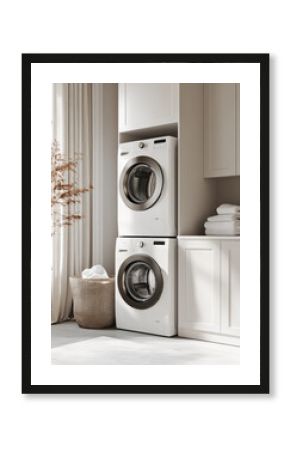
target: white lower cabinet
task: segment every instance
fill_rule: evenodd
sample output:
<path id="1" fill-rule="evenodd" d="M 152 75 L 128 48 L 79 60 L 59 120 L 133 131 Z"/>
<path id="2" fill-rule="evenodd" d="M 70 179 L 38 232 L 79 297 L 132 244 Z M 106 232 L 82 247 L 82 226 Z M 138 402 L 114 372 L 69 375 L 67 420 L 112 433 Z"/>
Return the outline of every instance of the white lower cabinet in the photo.
<path id="1" fill-rule="evenodd" d="M 239 277 L 240 243 L 238 238 L 227 238 L 182 237 L 178 238 L 179 248 L 178 252 L 179 262 L 178 325 L 178 336 L 201 339 L 216 342 L 235 344 L 239 345 L 239 332 L 240 288 Z"/>
<path id="2" fill-rule="evenodd" d="M 221 283 L 221 333 L 228 335 L 239 337 L 240 333 L 240 244 L 239 240 L 234 241 L 226 240 L 221 242 L 221 275 L 220 279 Z"/>

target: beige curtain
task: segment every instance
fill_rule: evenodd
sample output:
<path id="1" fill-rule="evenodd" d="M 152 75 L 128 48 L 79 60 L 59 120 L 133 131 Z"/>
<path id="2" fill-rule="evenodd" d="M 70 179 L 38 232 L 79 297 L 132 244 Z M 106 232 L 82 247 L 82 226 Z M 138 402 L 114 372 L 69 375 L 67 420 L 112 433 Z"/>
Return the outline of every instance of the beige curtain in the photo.
<path id="1" fill-rule="evenodd" d="M 64 158 L 72 159 L 81 154 L 81 159 L 78 163 L 77 173 L 69 176 L 78 176 L 79 187 L 88 187 L 92 184 L 92 162 L 93 158 L 92 141 L 92 84 L 54 84 L 53 89 L 53 119 L 52 123 L 53 133 L 53 140 L 57 141 Z M 72 313 L 72 298 L 69 285 L 69 276 L 79 276 L 83 269 L 91 266 L 92 258 L 92 192 L 87 192 L 81 196 L 79 205 L 74 208 L 84 217 L 80 220 L 76 221 L 72 225 L 59 228 L 52 238 L 52 280 L 51 285 L 52 307 L 52 324 L 69 319 Z"/>

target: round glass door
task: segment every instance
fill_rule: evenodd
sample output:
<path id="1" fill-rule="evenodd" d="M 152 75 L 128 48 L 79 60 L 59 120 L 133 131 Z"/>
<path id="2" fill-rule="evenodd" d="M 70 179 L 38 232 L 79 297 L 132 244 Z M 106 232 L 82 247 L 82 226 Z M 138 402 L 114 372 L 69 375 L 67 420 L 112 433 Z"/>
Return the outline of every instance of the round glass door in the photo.
<path id="1" fill-rule="evenodd" d="M 148 165 L 144 164 L 137 164 L 131 168 L 128 173 L 127 187 L 129 200 L 134 203 L 139 204 L 146 202 L 151 198 L 154 193 L 155 189 L 156 181 L 156 177 L 155 173 L 152 168 Z"/>
<path id="2" fill-rule="evenodd" d="M 160 268 L 152 257 L 141 255 L 134 255 L 126 260 L 120 267 L 118 277 L 118 284 L 119 290 L 124 300 L 131 306 L 138 309 L 143 309 L 151 307 L 159 300 L 163 287 L 163 281 Z"/>
<path id="3" fill-rule="evenodd" d="M 129 161 L 122 172 L 119 189 L 124 202 L 132 209 L 139 210 L 144 210 L 153 206 L 161 195 L 163 180 L 161 168 L 157 162 L 151 158 L 145 157 L 137 157 Z"/>

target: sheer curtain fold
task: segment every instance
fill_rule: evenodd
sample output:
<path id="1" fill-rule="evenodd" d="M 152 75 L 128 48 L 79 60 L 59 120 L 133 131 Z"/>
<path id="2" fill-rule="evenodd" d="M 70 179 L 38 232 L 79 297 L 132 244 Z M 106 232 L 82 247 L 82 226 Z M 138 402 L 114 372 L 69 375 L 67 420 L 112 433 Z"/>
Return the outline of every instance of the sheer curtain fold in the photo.
<path id="1" fill-rule="evenodd" d="M 93 160 L 92 137 L 92 84 L 54 84 L 53 89 L 53 140 L 57 141 L 64 158 L 71 159 L 79 159 L 76 174 L 70 173 L 69 178 L 77 176 L 79 187 L 89 187 L 92 183 L 92 164 Z M 82 215 L 82 219 L 75 221 L 72 225 L 59 228 L 52 238 L 52 281 L 51 286 L 52 308 L 52 323 L 63 321 L 71 318 L 72 308 L 72 298 L 69 285 L 69 276 L 79 276 L 84 268 L 91 266 L 92 260 L 92 195 L 89 191 L 81 196 L 79 206 L 76 207 L 78 212 Z"/>

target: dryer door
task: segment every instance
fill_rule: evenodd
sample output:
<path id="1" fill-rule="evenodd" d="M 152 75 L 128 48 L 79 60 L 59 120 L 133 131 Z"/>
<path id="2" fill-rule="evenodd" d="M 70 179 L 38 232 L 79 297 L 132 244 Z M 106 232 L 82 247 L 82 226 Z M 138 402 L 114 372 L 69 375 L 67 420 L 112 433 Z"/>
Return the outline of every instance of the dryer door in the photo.
<path id="1" fill-rule="evenodd" d="M 159 299 L 163 290 L 163 280 L 160 267 L 152 257 L 145 255 L 134 255 L 125 260 L 120 267 L 118 274 L 118 288 L 121 295 L 125 302 L 136 309 L 144 309 L 152 307 Z"/>
<path id="2" fill-rule="evenodd" d="M 152 158 L 144 156 L 139 156 L 141 157 L 132 158 L 125 166 L 121 175 L 119 187 L 120 193 L 123 200 L 127 206 L 134 210 L 145 210 L 153 206 L 157 201 L 162 193 L 163 183 L 163 176 L 162 171 L 158 163 Z"/>

